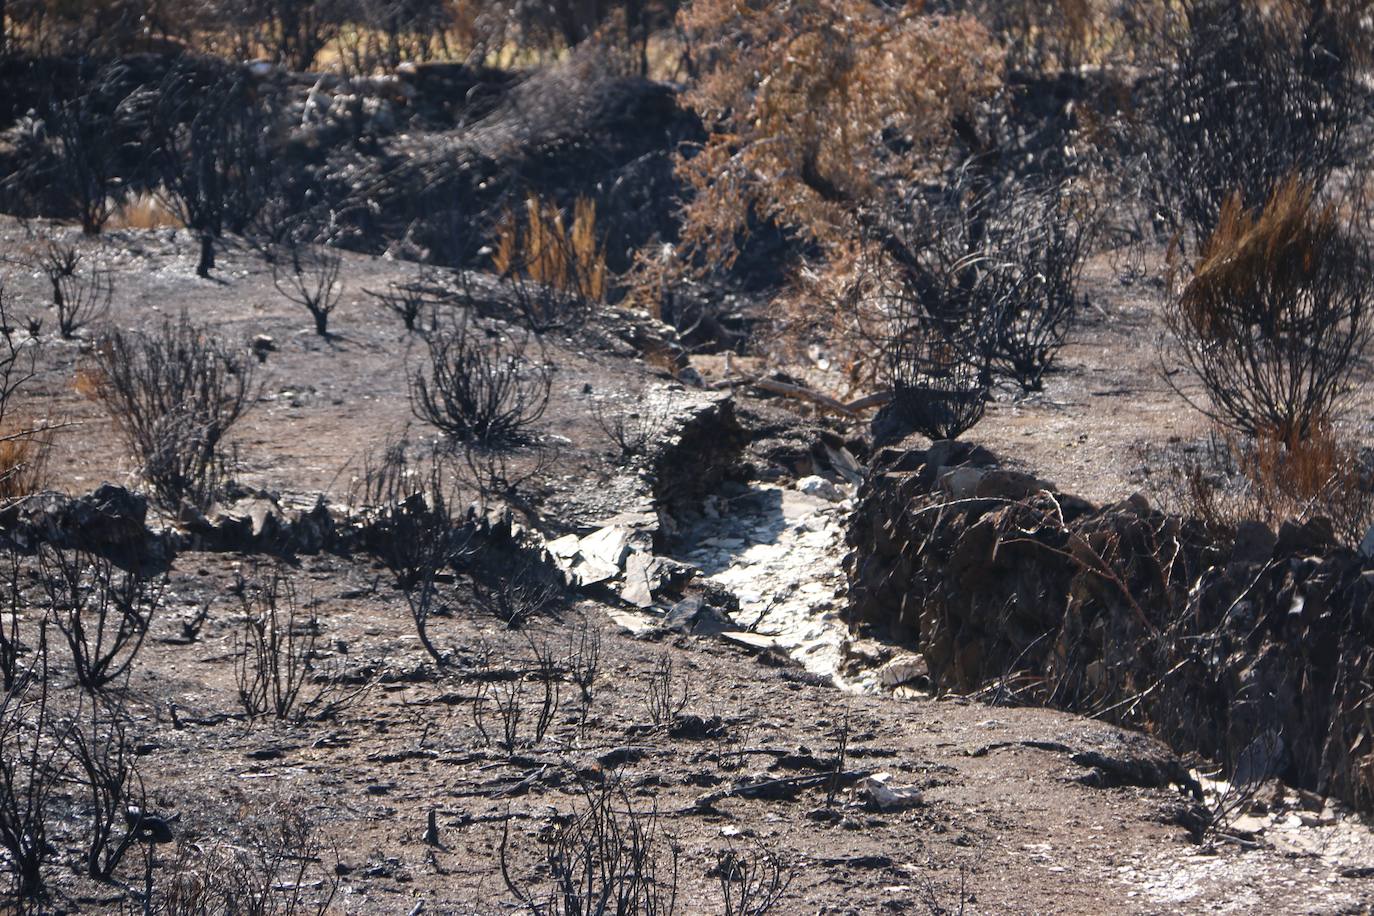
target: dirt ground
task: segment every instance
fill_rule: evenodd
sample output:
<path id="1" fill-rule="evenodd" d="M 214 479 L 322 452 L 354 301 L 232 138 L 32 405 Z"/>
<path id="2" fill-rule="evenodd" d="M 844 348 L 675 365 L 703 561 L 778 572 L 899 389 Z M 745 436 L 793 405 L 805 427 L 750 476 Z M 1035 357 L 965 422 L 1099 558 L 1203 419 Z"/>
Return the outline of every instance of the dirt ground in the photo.
<path id="1" fill-rule="evenodd" d="M 435 637 L 456 662 L 437 671 L 419 645 L 402 596 L 366 557 L 304 556 L 288 569 L 303 609 L 317 618 L 321 665 L 371 689 L 328 720 L 293 724 L 243 719 L 236 699 L 237 575 L 261 575 L 266 558 L 191 552 L 176 557 L 163 607 L 128 690 L 151 804 L 187 842 L 238 841 L 245 826 L 302 810 L 317 826 L 319 850 L 300 884 L 308 898 L 334 891 L 332 910 L 343 913 L 502 913 L 520 909 L 508 883 L 531 894 L 548 885 L 540 839 L 605 785 L 619 786 L 611 807 L 656 820 L 660 876 L 668 872 L 676 849 L 678 913 L 724 913 L 718 856 L 775 854 L 787 883 L 778 913 L 980 913 L 1368 912 L 1374 909 L 1374 846 L 1352 829 L 1303 853 L 1265 842 L 1199 847 L 1181 824 L 1192 801 L 1174 787 L 1102 786 L 1073 756 L 1089 750 L 1161 757 L 1153 743 L 1097 722 L 1049 711 L 840 692 L 794 666 L 709 638 L 660 633 L 637 639 L 616 628 L 597 601 L 579 600 L 512 629 L 455 595 L 453 615 L 434 622 Z M 406 390 L 424 348 L 363 291 L 411 274 L 408 265 L 346 254 L 344 297 L 327 340 L 312 334 L 306 313 L 281 297 L 256 254 L 225 251 L 215 280 L 194 278 L 194 244 L 168 232 L 119 231 L 85 244 L 117 273 L 112 322 L 141 327 L 182 309 L 227 337 L 271 336 L 277 348 L 259 370 L 262 397 L 235 432 L 243 482 L 304 505 L 320 492 L 342 502 L 364 455 L 411 422 Z M 1140 449 L 1198 437 L 1205 429 L 1155 371 L 1153 308 L 1141 286 L 1122 287 L 1104 259 L 1091 268 L 1090 308 L 1043 394 L 1019 402 L 1003 395 L 969 437 L 1069 490 L 1103 502 L 1140 488 Z M 621 509 L 639 485 L 589 419 L 591 399 L 676 384 L 619 346 L 579 339 L 554 342 L 554 392 L 540 431 L 561 442 L 559 464 L 537 493 L 540 515 L 550 536 L 587 527 Z M 52 341 L 43 350 L 41 374 L 16 408 L 22 415 L 71 424 L 56 436 L 53 487 L 79 494 L 106 480 L 130 484 L 132 465 L 103 413 L 73 387 L 87 343 Z M 600 642 L 599 675 L 584 719 L 575 686 L 564 683 L 544 740 L 530 741 L 542 692 L 534 659 L 542 651 L 567 659 L 592 640 Z M 118 888 L 75 879 L 54 871 L 54 911 L 115 911 L 131 905 Z M 44 290 L 39 278 L 18 263 L 6 263 L 5 286 L 16 315 L 40 314 Z M 654 725 L 646 698 L 668 659 L 673 695 L 687 698 L 673 727 Z M 496 700 L 519 695 L 524 712 L 514 749 L 501 749 Z M 885 772 L 888 785 L 916 790 L 903 808 L 883 810 L 862 780 Z M 12 254 L 30 243 L 25 227 L 3 221 L 0 242 Z M 208 620 L 194 641 L 182 640 L 182 622 L 208 605 Z M 1365 406 L 1352 413 L 1352 429 L 1367 431 Z M 137 887 L 142 871 L 135 862 L 120 878 Z M 433 811 L 438 843 L 425 842 L 429 813 Z M 53 843 L 66 856 L 74 839 L 69 831 Z"/>
<path id="2" fill-rule="evenodd" d="M 235 711 L 233 577 L 251 562 L 231 555 L 180 556 L 168 594 L 168 609 L 131 685 L 154 806 L 198 842 L 234 834 L 243 821 L 269 821 L 277 810 L 301 809 L 318 822 L 324 867 L 312 870 L 311 881 L 326 880 L 336 854 L 343 868 L 335 904 L 344 913 L 443 913 L 508 913 L 514 902 L 500 875 L 499 847 L 508 826 L 512 878 L 530 889 L 539 887 L 539 836 L 556 815 L 586 807 L 580 783 L 617 779 L 640 812 L 657 812 L 663 834 L 678 846 L 681 913 L 724 912 L 712 870 L 719 852 L 760 842 L 781 859 L 791 879 L 779 913 L 958 912 L 961 887 L 967 912 L 1016 913 L 1310 912 L 1356 912 L 1374 902 L 1369 879 L 1339 877 L 1352 862 L 1314 855 L 1298 858 L 1224 845 L 1207 855 L 1172 821 L 1186 802 L 1175 789 L 1089 788 L 1070 753 L 1130 744 L 1112 727 L 1044 710 L 990 708 L 965 701 L 916 701 L 848 695 L 714 641 L 689 637 L 632 640 L 607 624 L 598 607 L 586 603 L 514 630 L 476 614 L 459 614 L 435 626 L 436 639 L 464 660 L 454 671 L 436 675 L 424 664 L 401 598 L 367 565 L 327 556 L 303 559 L 295 574 L 300 602 L 319 617 L 326 665 L 380 675 L 381 683 L 334 721 L 302 725 L 250 724 L 224 715 Z M 600 636 L 601 670 L 584 727 L 570 686 L 544 743 L 507 753 L 482 739 L 472 717 L 477 684 L 532 668 L 535 646 L 564 651 L 590 634 Z M 846 773 L 890 773 L 892 785 L 919 787 L 921 803 L 900 812 L 875 809 L 851 783 L 826 807 L 827 782 L 847 720 Z M 645 701 L 653 669 L 669 657 L 692 718 L 673 732 L 653 728 Z M 195 643 L 176 643 L 180 619 L 210 600 L 210 620 Z M 746 798 L 750 784 L 799 776 L 800 788 Z M 77 882 L 63 888 L 73 904 L 109 896 L 109 890 Z M 439 846 L 424 843 L 428 812 L 436 812 Z M 539 687 L 525 682 L 531 717 Z M 487 728 L 499 733 L 499 718 L 487 708 Z"/>

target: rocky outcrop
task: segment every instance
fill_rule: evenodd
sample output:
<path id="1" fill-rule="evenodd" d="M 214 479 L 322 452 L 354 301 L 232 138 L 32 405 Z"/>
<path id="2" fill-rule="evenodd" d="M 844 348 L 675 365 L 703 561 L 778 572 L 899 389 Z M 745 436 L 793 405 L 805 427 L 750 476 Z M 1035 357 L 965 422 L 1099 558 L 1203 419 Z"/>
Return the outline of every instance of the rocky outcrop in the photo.
<path id="1" fill-rule="evenodd" d="M 1374 563 L 1337 544 L 1322 519 L 1273 532 L 1249 525 L 1235 538 L 1216 538 L 1197 523 L 1159 512 L 1139 495 L 1106 507 L 1095 507 L 1028 475 L 1004 469 L 989 452 L 968 443 L 938 442 L 928 448 L 884 449 L 861 488 L 848 536 L 849 619 L 919 647 L 936 690 L 968 692 L 990 685 L 1005 701 L 1036 702 L 1082 711 L 1150 731 L 1180 750 L 1201 752 L 1248 779 L 1277 775 L 1291 783 L 1374 809 L 1374 703 L 1367 686 L 1374 677 Z"/>
<path id="2" fill-rule="evenodd" d="M 341 546 L 335 517 L 322 501 L 297 509 L 283 508 L 273 494 L 263 491 L 244 491 L 203 513 L 185 509 L 175 526 L 161 526 L 150 519 L 147 498 L 120 486 L 106 483 L 89 493 L 77 496 L 48 492 L 31 496 L 0 514 L 0 528 L 19 548 L 29 550 L 41 543 L 94 552 L 123 563 L 168 564 L 178 552 L 190 549 L 284 554 L 313 553 Z"/>
<path id="3" fill-rule="evenodd" d="M 152 531 L 147 527 L 148 504 L 143 496 L 116 485 L 105 483 L 90 493 L 75 497 L 55 492 L 39 493 L 20 501 L 0 514 L 0 529 L 19 549 L 30 550 L 44 543 L 63 548 L 84 550 L 106 556 L 124 565 L 158 565 L 169 562 L 176 549 L 175 539 Z"/>
<path id="4" fill-rule="evenodd" d="M 182 520 L 191 546 L 198 549 L 286 554 L 312 554 L 336 546 L 336 520 L 326 504 L 321 500 L 304 509 L 284 509 L 275 495 L 265 491 L 242 492 L 236 498 L 214 507 L 207 514 L 190 514 Z"/>
<path id="5" fill-rule="evenodd" d="M 740 408 L 740 421 L 750 431 L 750 440 L 745 456 L 749 476 L 766 481 L 775 482 L 821 475 L 831 475 L 856 486 L 863 477 L 863 470 L 855 456 L 863 454 L 862 443 L 847 439 L 821 422 L 801 420 L 794 411 L 767 402 L 752 400 Z"/>
<path id="6" fill-rule="evenodd" d="M 719 397 L 693 412 L 664 441 L 651 457 L 650 479 L 655 504 L 670 516 L 678 518 L 697 511 L 706 497 L 717 489 L 723 480 L 740 473 L 739 458 L 751 437 L 737 419 L 733 398 Z"/>

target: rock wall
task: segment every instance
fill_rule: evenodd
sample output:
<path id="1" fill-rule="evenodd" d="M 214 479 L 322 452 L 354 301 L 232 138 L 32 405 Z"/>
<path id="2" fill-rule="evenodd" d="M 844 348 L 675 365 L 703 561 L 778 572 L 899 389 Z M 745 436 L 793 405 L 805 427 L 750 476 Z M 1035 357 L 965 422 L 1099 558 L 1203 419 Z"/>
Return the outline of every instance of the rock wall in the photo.
<path id="1" fill-rule="evenodd" d="M 1236 780 L 1275 775 L 1294 785 L 1339 797 L 1368 811 L 1374 808 L 1374 563 L 1337 544 L 1323 519 L 1277 531 L 1248 524 L 1233 538 L 1217 539 L 1195 522 L 1156 511 L 1140 496 L 1099 508 L 1022 473 L 1001 469 L 994 455 L 968 443 L 940 442 L 927 448 L 901 447 L 881 451 L 860 490 L 848 537 L 849 622 L 919 646 L 935 689 L 1078 710 L 1151 732 L 1181 751 L 1195 751 L 1228 765 Z"/>

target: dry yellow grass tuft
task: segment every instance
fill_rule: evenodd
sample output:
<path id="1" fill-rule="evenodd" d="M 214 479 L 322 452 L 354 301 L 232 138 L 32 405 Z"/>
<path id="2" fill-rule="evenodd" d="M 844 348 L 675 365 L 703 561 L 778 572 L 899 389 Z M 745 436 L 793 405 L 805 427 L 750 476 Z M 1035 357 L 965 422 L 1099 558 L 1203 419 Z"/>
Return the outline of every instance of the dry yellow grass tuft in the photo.
<path id="1" fill-rule="evenodd" d="M 531 195 L 526 201 L 523 221 L 516 213 L 508 212 L 497 230 L 497 242 L 492 256 L 495 269 L 503 275 L 518 275 L 591 301 L 603 301 L 607 287 L 607 272 L 603 248 L 596 237 L 596 202 L 584 197 L 575 202 L 571 224 L 566 226 L 562 212 L 553 202 Z"/>
<path id="2" fill-rule="evenodd" d="M 1351 544 L 1357 544 L 1374 519 L 1374 494 L 1369 473 L 1360 460 L 1358 449 L 1340 437 L 1332 424 L 1323 423 L 1305 437 L 1262 434 L 1246 449 L 1232 446 L 1240 456 L 1241 470 L 1249 484 L 1257 515 L 1275 525 L 1287 519 L 1323 516 L 1331 520 L 1338 534 Z"/>
<path id="3" fill-rule="evenodd" d="M 1329 520 L 1337 537 L 1351 546 L 1358 544 L 1374 520 L 1374 469 L 1363 459 L 1357 446 L 1341 435 L 1335 426 L 1325 422 L 1305 437 L 1286 436 L 1267 431 L 1253 438 L 1239 436 L 1235 432 L 1219 428 L 1214 435 L 1222 450 L 1221 457 L 1239 477 L 1229 485 L 1200 464 L 1180 468 L 1161 496 L 1173 504 L 1172 509 L 1198 519 L 1217 532 L 1231 531 L 1244 521 L 1257 520 L 1275 529 L 1285 521 L 1323 517 Z"/>
<path id="4" fill-rule="evenodd" d="M 34 428 L 23 428 L 8 432 L 0 431 L 0 505 L 6 505 L 45 489 L 50 479 L 48 463 L 51 441 L 45 436 L 42 427 Z"/>
<path id="5" fill-rule="evenodd" d="M 106 225 L 109 229 L 144 229 L 181 228 L 185 225 L 175 214 L 170 211 L 156 195 L 145 192 L 134 196 L 115 209 Z"/>

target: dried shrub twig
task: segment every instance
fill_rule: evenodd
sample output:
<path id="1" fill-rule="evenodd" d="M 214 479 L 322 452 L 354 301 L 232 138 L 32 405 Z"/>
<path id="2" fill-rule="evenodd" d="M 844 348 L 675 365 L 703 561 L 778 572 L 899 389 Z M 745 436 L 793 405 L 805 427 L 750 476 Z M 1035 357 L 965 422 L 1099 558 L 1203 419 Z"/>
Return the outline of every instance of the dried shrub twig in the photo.
<path id="1" fill-rule="evenodd" d="M 68 646 L 77 683 L 91 692 L 101 690 L 130 671 L 161 600 L 165 579 L 154 581 L 136 571 L 119 569 L 108 559 L 80 550 L 67 550 L 43 544 L 38 551 L 40 581 L 49 601 L 50 618 Z"/>
<path id="2" fill-rule="evenodd" d="M 530 359 L 531 338 L 524 334 L 505 334 L 480 328 L 470 312 L 464 310 L 454 323 L 427 336 L 429 372 L 416 371 L 411 383 L 411 407 L 415 415 L 457 442 L 499 448 L 521 441 L 529 427 L 541 417 L 549 400 L 551 381 L 542 359 Z"/>
<path id="3" fill-rule="evenodd" d="M 332 674 L 319 672 L 317 665 L 320 625 L 314 614 L 304 618 L 299 612 L 294 587 L 285 573 L 275 568 L 266 575 L 256 577 L 253 583 L 240 583 L 239 591 L 243 605 L 244 625 L 237 650 L 236 673 L 237 694 L 243 710 L 252 719 L 268 714 L 279 719 L 298 721 L 330 719 L 349 706 L 371 687 L 370 681 L 351 687 Z M 312 683 L 316 686 L 312 693 L 307 689 Z"/>
<path id="4" fill-rule="evenodd" d="M 509 844 L 509 820 L 506 825 L 498 853 L 502 877 L 512 894 L 533 911 L 560 916 L 593 916 L 606 913 L 638 913 L 671 916 L 677 903 L 679 853 L 675 839 L 664 831 L 655 810 L 639 810 L 618 780 L 608 779 L 598 786 L 581 783 L 583 805 L 552 831 L 544 844 L 544 864 L 548 875 L 541 888 L 520 885 L 512 873 Z"/>
<path id="5" fill-rule="evenodd" d="M 163 506 L 175 510 L 186 504 L 207 509 L 225 485 L 228 465 L 221 445 L 230 428 L 251 408 L 256 392 L 248 350 L 231 349 L 196 324 L 183 312 L 178 319 L 167 319 L 154 334 L 112 331 L 102 336 L 95 351 L 96 372 L 89 374 L 89 393 L 105 407 L 130 450 L 143 462 L 142 473 Z"/>

